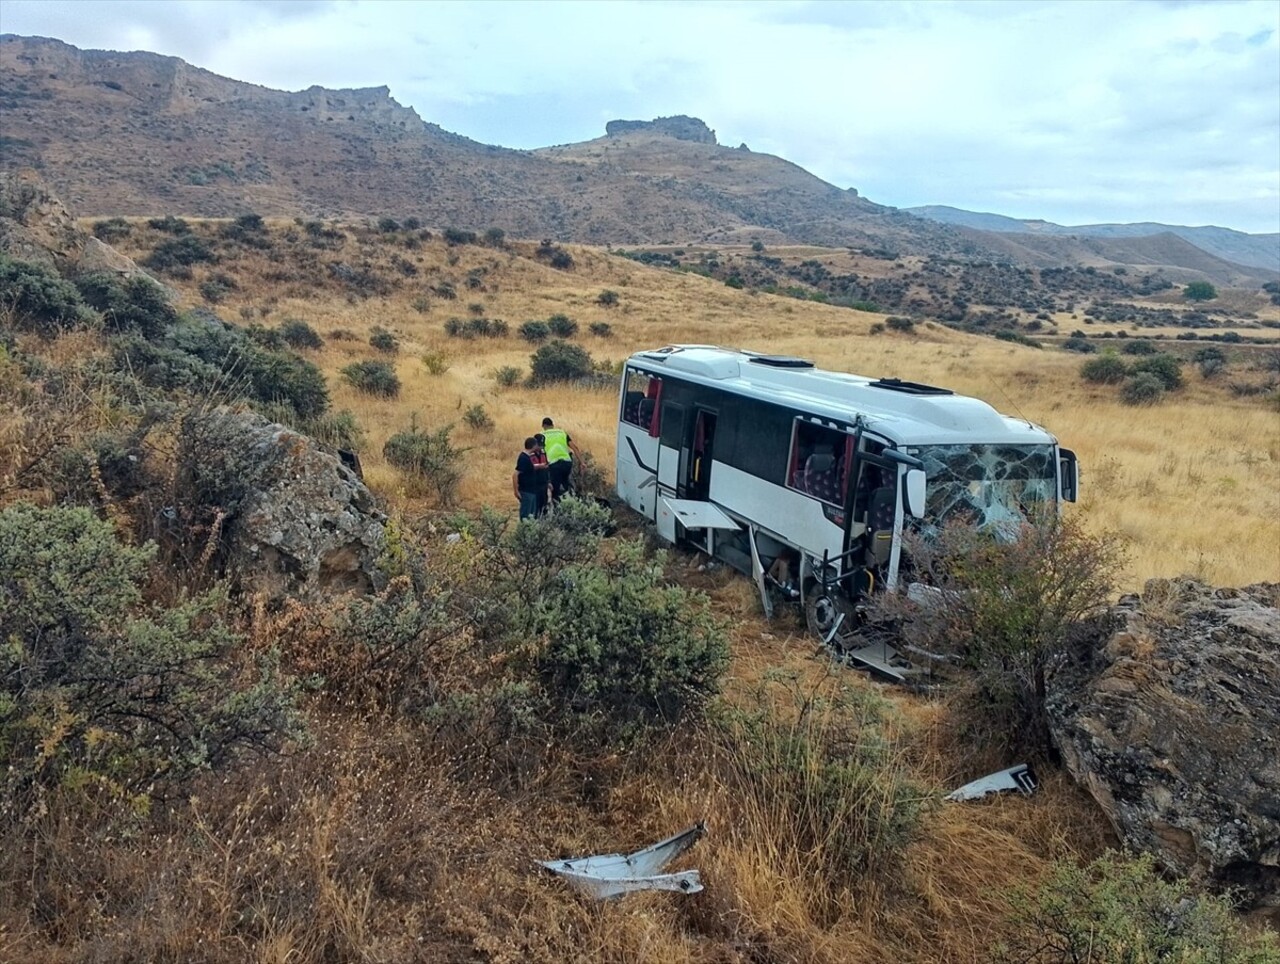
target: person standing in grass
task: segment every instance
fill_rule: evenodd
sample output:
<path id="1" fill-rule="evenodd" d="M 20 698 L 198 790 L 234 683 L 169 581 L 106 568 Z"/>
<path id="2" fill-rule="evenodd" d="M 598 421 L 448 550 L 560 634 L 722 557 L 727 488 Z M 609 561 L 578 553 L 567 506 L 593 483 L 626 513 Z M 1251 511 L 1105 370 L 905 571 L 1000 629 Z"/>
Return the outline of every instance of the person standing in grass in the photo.
<path id="1" fill-rule="evenodd" d="M 540 433 L 534 436 L 535 444 L 532 460 L 534 465 L 537 500 L 536 515 L 540 517 L 545 514 L 550 500 L 551 487 L 550 482 L 550 469 L 545 450 L 545 436 Z"/>
<path id="2" fill-rule="evenodd" d="M 524 443 L 524 449 L 518 456 L 516 466 L 512 476 L 514 494 L 519 504 L 519 516 L 521 520 L 534 517 L 538 510 L 537 474 L 533 457 L 537 443 L 535 437 L 527 437 Z"/>
<path id="3" fill-rule="evenodd" d="M 545 439 L 545 449 L 549 468 L 552 491 L 551 496 L 553 503 L 558 501 L 571 490 L 571 480 L 574 458 L 580 456 L 576 445 L 564 430 L 555 428 L 553 420 L 549 417 L 545 417 L 542 422 L 542 433 Z"/>

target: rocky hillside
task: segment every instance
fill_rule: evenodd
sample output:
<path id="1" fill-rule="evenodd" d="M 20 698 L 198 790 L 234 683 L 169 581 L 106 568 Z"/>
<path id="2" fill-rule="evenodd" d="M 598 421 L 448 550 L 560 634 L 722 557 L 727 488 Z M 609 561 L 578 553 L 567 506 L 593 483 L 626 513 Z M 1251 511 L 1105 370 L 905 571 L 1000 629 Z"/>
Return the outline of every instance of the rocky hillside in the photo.
<path id="1" fill-rule="evenodd" d="M 510 235 L 598 244 L 788 242 L 898 253 L 1090 266 L 1161 264 L 1219 284 L 1254 286 L 1272 276 L 1205 258 L 1195 246 L 1164 252 L 1165 263 L 1115 241 L 1105 252 L 1065 237 L 1050 251 L 914 216 L 836 187 L 779 157 L 720 145 L 705 122 L 685 116 L 608 123 L 604 138 L 528 152 L 481 144 L 431 125 L 393 99 L 388 88 L 283 92 L 225 78 L 168 56 L 81 50 L 53 39 L 0 36 L 0 168 L 34 167 L 81 216 L 180 214 L 199 216 L 414 217 L 435 227 L 500 228 Z"/>

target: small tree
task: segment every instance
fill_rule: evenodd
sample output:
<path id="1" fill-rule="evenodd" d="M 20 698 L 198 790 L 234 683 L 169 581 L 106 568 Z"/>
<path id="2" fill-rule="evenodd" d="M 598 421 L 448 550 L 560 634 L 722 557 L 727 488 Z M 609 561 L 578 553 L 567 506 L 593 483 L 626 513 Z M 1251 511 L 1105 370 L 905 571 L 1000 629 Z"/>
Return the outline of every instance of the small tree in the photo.
<path id="1" fill-rule="evenodd" d="M 438 494 L 441 504 L 448 506 L 456 500 L 457 489 L 463 475 L 461 457 L 467 450 L 454 447 L 450 439 L 453 425 L 445 425 L 433 432 L 424 431 L 418 428 L 415 415 L 409 428 L 390 437 L 384 446 L 383 453 L 389 464 L 423 480 Z"/>
<path id="2" fill-rule="evenodd" d="M 1184 289 L 1184 295 L 1188 300 L 1197 301 L 1204 301 L 1213 300 L 1218 297 L 1218 293 L 1215 287 L 1210 283 L 1206 281 L 1196 281 L 1188 284 Z"/>
<path id="3" fill-rule="evenodd" d="M 593 374 L 593 362 L 589 352 L 577 345 L 563 341 L 555 340 L 539 348 L 531 357 L 531 381 L 535 384 L 580 380 L 588 378 Z"/>
<path id="4" fill-rule="evenodd" d="M 1107 352 L 1100 356 L 1086 361 L 1081 366 L 1080 370 L 1082 378 L 1086 381 L 1097 384 L 1118 384 L 1125 379 L 1129 371 L 1128 366 L 1117 356 L 1111 352 Z"/>
<path id="5" fill-rule="evenodd" d="M 400 389 L 400 383 L 393 365 L 384 361 L 367 360 L 353 363 L 343 368 L 341 372 L 345 379 L 355 388 L 363 393 L 385 397 L 396 397 Z"/>
<path id="6" fill-rule="evenodd" d="M 919 581 L 935 586 L 940 592 L 920 604 L 898 594 L 879 594 L 871 607 L 876 616 L 902 621 L 904 638 L 920 650 L 939 655 L 945 664 L 958 667 L 974 682 L 976 712 L 993 740 L 1006 742 L 1012 748 L 1047 750 L 1048 730 L 1044 715 L 1045 673 L 1052 660 L 1063 651 L 1071 628 L 1105 604 L 1124 557 L 1114 535 L 1090 535 L 1078 520 L 1050 517 L 1020 526 L 1017 531 L 980 531 L 966 520 L 949 524 L 930 536 L 918 534 L 907 537 L 907 549 Z M 1019 739 L 1027 740 L 1031 746 L 1019 747 Z"/>

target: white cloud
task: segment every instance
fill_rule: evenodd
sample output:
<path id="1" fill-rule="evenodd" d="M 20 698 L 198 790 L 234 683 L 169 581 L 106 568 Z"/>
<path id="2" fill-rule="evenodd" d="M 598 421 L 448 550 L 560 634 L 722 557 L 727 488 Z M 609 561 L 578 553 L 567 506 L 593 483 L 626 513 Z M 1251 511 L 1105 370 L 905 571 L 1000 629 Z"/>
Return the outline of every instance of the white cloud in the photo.
<path id="1" fill-rule="evenodd" d="M 7 32 L 52 35 L 82 47 L 149 48 L 246 81 L 287 89 L 383 85 L 427 120 L 483 141 L 526 148 L 599 136 L 607 119 L 686 113 L 701 116 L 726 143 L 778 154 L 837 184 L 889 204 L 945 203 L 1054 220 L 1152 220 L 1222 224 L 1252 231 L 1280 231 L 1280 6 L 1272 2 L 1149 3 L 1131 0 L 1104 3 L 1032 2 L 505 3 L 259 2 L 0 0 L 0 21 Z"/>

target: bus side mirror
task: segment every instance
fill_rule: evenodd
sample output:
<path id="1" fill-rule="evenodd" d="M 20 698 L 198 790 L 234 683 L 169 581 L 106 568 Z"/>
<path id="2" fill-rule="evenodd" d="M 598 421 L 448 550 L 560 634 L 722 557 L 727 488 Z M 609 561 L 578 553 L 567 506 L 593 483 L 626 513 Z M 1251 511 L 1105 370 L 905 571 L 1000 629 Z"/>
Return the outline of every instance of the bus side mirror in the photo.
<path id="1" fill-rule="evenodd" d="M 905 473 L 904 496 L 904 509 L 905 513 L 915 518 L 923 518 L 925 513 L 926 497 L 926 473 L 920 469 L 910 469 Z"/>
<path id="2" fill-rule="evenodd" d="M 1078 461 L 1074 452 L 1064 449 L 1060 449 L 1061 496 L 1064 502 L 1077 502 L 1079 485 L 1078 468 Z"/>

